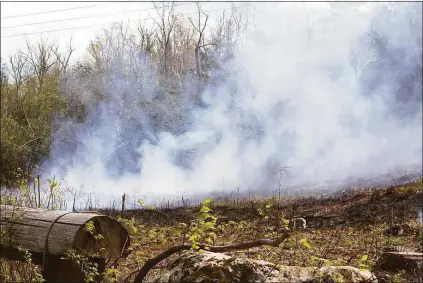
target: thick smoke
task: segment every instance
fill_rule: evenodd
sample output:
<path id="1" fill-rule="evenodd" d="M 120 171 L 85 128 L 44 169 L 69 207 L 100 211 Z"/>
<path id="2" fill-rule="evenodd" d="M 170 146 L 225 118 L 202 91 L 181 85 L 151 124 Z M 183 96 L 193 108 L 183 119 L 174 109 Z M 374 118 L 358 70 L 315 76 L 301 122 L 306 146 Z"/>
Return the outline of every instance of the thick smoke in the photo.
<path id="1" fill-rule="evenodd" d="M 84 124 L 62 121 L 55 137 L 50 160 L 43 166 L 45 175 L 62 176 L 70 186 L 89 192 L 97 192 L 107 199 L 116 198 L 123 193 L 152 198 L 211 193 L 223 189 L 231 191 L 238 187 L 242 193 L 250 189 L 265 191 L 274 190 L 279 178 L 277 170 L 286 166 L 283 177 L 284 190 L 288 191 L 290 186 L 343 180 L 353 176 L 374 176 L 413 166 L 422 167 L 422 45 L 422 6 L 417 3 L 378 4 L 272 3 L 259 3 L 250 22 L 249 32 L 237 45 L 233 59 L 220 63 L 220 70 L 210 74 L 212 82 L 203 88 L 201 106 L 195 102 L 195 88 L 192 78 L 186 77 L 181 93 L 171 93 L 159 86 L 147 58 L 138 53 L 133 46 L 119 47 L 123 55 L 100 74 L 86 79 L 69 77 L 65 86 L 87 100 L 83 104 L 89 112 Z M 93 84 L 100 86 L 106 99 L 99 105 L 90 105 L 90 97 L 96 95 L 89 87 Z"/>

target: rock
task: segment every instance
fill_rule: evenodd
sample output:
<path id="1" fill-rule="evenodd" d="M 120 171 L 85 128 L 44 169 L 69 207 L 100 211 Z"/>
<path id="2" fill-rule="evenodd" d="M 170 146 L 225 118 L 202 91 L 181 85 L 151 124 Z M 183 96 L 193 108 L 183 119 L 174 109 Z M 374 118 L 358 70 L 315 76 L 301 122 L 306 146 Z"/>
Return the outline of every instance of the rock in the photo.
<path id="1" fill-rule="evenodd" d="M 345 282 L 357 282 L 376 283 L 377 281 L 375 277 L 372 273 L 347 266 L 327 266 L 319 269 L 311 267 L 285 266 L 277 266 L 269 262 L 245 258 L 236 258 L 228 255 L 217 253 L 205 252 L 200 253 L 186 252 L 170 266 L 168 270 L 163 274 L 154 280 L 154 282 L 294 282 L 298 283 L 337 282 L 342 277 Z"/>
<path id="2" fill-rule="evenodd" d="M 372 283 L 372 282 L 376 283 L 377 279 L 370 271 L 357 269 L 357 268 L 349 266 L 325 266 L 319 269 L 322 275 L 323 282 L 367 282 Z M 342 279 L 338 281 L 337 278 Z M 332 280 L 335 279 L 335 281 Z"/>
<path id="3" fill-rule="evenodd" d="M 225 254 L 206 252 L 198 253 L 187 252 L 180 258 L 173 263 L 168 271 L 155 280 L 155 282 L 264 282 L 279 282 L 279 272 L 275 265 L 267 262 L 243 258 L 234 258 Z"/>
<path id="4" fill-rule="evenodd" d="M 409 270 L 409 271 L 418 269 L 422 269 L 423 265 L 423 253 L 415 252 L 397 252 L 391 251 L 389 252 L 383 252 L 381 256 L 377 262 L 376 261 L 376 266 L 378 269 L 396 272 L 400 270 Z"/>
<path id="5" fill-rule="evenodd" d="M 363 271 L 351 266 L 325 266 L 319 269 L 310 267 L 287 266 L 283 266 L 279 268 L 282 276 L 279 282 L 287 282 L 310 283 L 315 283 L 320 282 L 324 283 L 345 282 L 357 283 L 359 282 L 374 283 L 378 282 L 376 277 L 369 271 Z"/>
<path id="6" fill-rule="evenodd" d="M 312 283 L 317 282 L 316 280 L 316 276 L 315 276 L 318 271 L 316 268 L 305 267 L 291 266 L 282 266 L 278 268 L 280 273 L 279 278 L 279 282 L 285 282 L 306 283 Z"/>

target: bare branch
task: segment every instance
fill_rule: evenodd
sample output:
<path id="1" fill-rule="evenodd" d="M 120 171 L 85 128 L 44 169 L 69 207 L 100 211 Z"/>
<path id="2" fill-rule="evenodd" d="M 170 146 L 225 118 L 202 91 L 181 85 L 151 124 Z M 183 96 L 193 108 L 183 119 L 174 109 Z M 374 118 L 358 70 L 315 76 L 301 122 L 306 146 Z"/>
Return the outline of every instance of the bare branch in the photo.
<path id="1" fill-rule="evenodd" d="M 51 51 L 56 48 L 54 43 L 50 46 L 42 40 L 35 46 L 31 45 L 28 40 L 26 41 L 28 53 L 26 57 L 31 66 L 33 73 L 37 77 L 38 81 L 38 88 L 37 93 L 40 92 L 43 85 L 44 80 L 50 69 L 57 62 L 54 58 L 54 53 Z"/>
<path id="2" fill-rule="evenodd" d="M 165 6 L 164 2 L 159 6 L 154 2 L 153 4 L 156 12 L 160 17 L 159 21 L 153 18 L 152 19 L 156 24 L 160 31 L 156 36 L 156 37 L 160 44 L 163 53 L 162 66 L 165 79 L 168 77 L 170 60 L 169 56 L 171 55 L 171 34 L 173 30 L 175 24 L 174 7 L 174 1 L 172 1 L 170 6 Z"/>
<path id="3" fill-rule="evenodd" d="M 212 246 L 200 245 L 200 249 L 209 251 L 214 252 L 221 253 L 236 250 L 242 250 L 265 245 L 277 247 L 285 240 L 290 236 L 290 233 L 286 232 L 284 234 L 278 237 L 273 238 L 269 239 L 262 239 L 246 242 L 231 245 L 221 246 Z M 142 283 L 144 280 L 146 275 L 152 268 L 163 260 L 167 258 L 176 253 L 186 250 L 191 250 L 192 246 L 188 244 L 184 244 L 172 247 L 158 255 L 146 261 L 143 266 L 138 273 L 133 283 Z"/>
<path id="4" fill-rule="evenodd" d="M 24 73 L 27 65 L 27 61 L 24 54 L 20 51 L 18 51 L 18 53 L 14 55 L 9 57 L 10 67 L 11 65 L 10 73 L 14 81 L 14 84 L 17 92 L 20 88 L 23 83 L 24 83 L 26 76 Z"/>
<path id="5" fill-rule="evenodd" d="M 137 25 L 137 29 L 141 38 L 140 47 L 142 49 L 151 54 L 154 46 L 154 40 L 153 36 L 156 32 L 157 29 L 156 29 L 149 31 L 145 23 L 148 20 L 146 19 L 142 25 L 141 20 L 137 21 L 140 23 Z"/>
<path id="6" fill-rule="evenodd" d="M 67 69 L 69 65 L 69 63 L 71 56 L 75 49 L 76 48 L 72 47 L 72 36 L 67 46 L 67 51 L 63 54 L 62 55 L 59 51 L 59 47 L 58 45 L 54 46 L 51 46 L 51 51 L 53 52 L 56 57 L 56 59 L 59 64 L 62 71 L 66 72 Z"/>
<path id="7" fill-rule="evenodd" d="M 195 51 L 196 72 L 199 78 L 201 78 L 202 77 L 200 61 L 199 55 L 201 47 L 205 46 L 204 41 L 204 32 L 206 28 L 209 15 L 208 15 L 202 11 L 201 7 L 198 1 L 196 3 L 198 11 L 198 25 L 195 25 L 190 17 L 188 18 L 190 22 L 193 27 L 198 33 L 198 39 L 196 43 L 194 53 Z M 203 25 L 202 26 L 201 15 L 205 15 L 205 20 Z M 201 45 L 202 41 L 204 43 Z"/>

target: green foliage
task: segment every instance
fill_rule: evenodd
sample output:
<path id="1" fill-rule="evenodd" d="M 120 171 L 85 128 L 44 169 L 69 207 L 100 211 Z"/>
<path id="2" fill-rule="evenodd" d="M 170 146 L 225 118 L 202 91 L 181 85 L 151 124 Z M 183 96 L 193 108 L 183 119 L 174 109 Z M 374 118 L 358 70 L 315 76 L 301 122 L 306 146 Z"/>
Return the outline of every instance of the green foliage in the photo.
<path id="1" fill-rule="evenodd" d="M 405 274 L 405 270 L 402 270 L 396 273 L 392 276 L 392 283 L 399 283 L 403 281 L 403 279 L 402 279 Z"/>
<path id="2" fill-rule="evenodd" d="M 65 106 L 64 99 L 60 96 L 58 85 L 59 76 L 55 72 L 47 75 L 43 78 L 43 83 L 40 88 L 36 86 L 35 78 L 31 78 L 26 81 L 19 88 L 13 85 L 2 86 L 1 101 L 2 106 L 1 119 L 1 126 L 0 145 L 2 149 L 1 154 L 2 169 L 0 175 L 1 183 L 9 187 L 19 187 L 19 183 L 22 178 L 28 179 L 36 165 L 48 154 L 50 145 L 53 118 L 57 115 L 62 113 Z"/>
<path id="3" fill-rule="evenodd" d="M 17 247 L 19 252 L 21 252 L 23 256 L 23 262 L 20 262 L 21 268 L 17 269 L 13 268 L 12 264 L 8 263 L 2 259 L 0 262 L 0 282 L 4 282 L 35 283 L 41 283 L 45 281 L 40 271 L 38 266 L 33 263 L 30 252 L 26 250 L 21 247 Z"/>
<path id="4" fill-rule="evenodd" d="M 60 184 L 56 179 L 54 176 L 53 179 L 47 179 L 48 184 L 49 188 L 49 194 L 48 199 L 47 208 L 52 209 L 58 209 L 60 208 L 60 204 L 62 201 L 62 197 Z"/>
<path id="5" fill-rule="evenodd" d="M 423 191 L 423 181 L 421 178 L 420 180 L 407 184 L 403 185 L 398 188 L 399 191 L 403 193 L 410 193 L 419 192 Z"/>
<path id="6" fill-rule="evenodd" d="M 173 21 L 166 39 L 158 27 L 140 27 L 139 31 L 127 29 L 121 24 L 115 24 L 101 36 L 98 36 L 89 43 L 85 58 L 72 65 L 67 65 L 72 54 L 57 54 L 64 48 L 45 42 L 40 42 L 34 45 L 27 42 L 28 49 L 11 54 L 10 65 L 2 62 L 1 69 L 1 160 L 3 165 L 0 174 L 1 184 L 14 189 L 21 178 L 28 178 L 42 159 L 48 157 L 55 118 L 69 118 L 78 123 L 86 122 L 88 108 L 93 108 L 108 99 L 105 85 L 101 79 L 113 68 L 122 78 L 135 83 L 131 86 L 137 94 L 133 96 L 132 107 L 120 113 L 122 121 L 129 121 L 135 117 L 134 113 L 145 110 L 155 128 L 162 130 L 169 130 L 186 122 L 181 104 L 186 99 L 182 86 L 197 62 L 200 68 L 194 76 L 199 78 L 200 88 L 191 95 L 196 98 L 200 97 L 201 84 L 206 83 L 209 78 L 207 74 L 215 68 L 220 68 L 215 52 L 227 58 L 233 55 L 231 48 L 223 48 L 229 41 L 233 45 L 242 33 L 241 15 L 236 25 L 233 17 L 238 13 L 233 12 L 231 17 L 221 17 L 221 24 L 237 28 L 223 29 L 215 26 L 205 33 L 219 33 L 218 37 L 197 39 L 192 32 L 191 23 L 179 17 L 169 17 Z M 159 99 L 145 99 L 145 86 L 142 82 L 144 76 L 153 78 L 154 87 L 164 92 Z M 139 60 L 140 52 L 145 53 L 152 68 L 139 67 L 143 65 Z M 178 52 L 172 52 L 163 46 L 164 42 L 170 46 L 175 46 Z M 195 46 L 201 41 L 204 46 L 196 50 Z M 142 31 L 142 38 L 137 38 L 134 34 Z M 214 44 L 207 44 L 206 40 L 212 40 Z M 123 70 L 117 70 L 118 63 Z"/>
<path id="7" fill-rule="evenodd" d="M 199 215 L 195 222 L 191 223 L 188 236 L 188 239 L 192 247 L 192 249 L 201 251 L 200 246 L 203 242 L 209 245 L 213 244 L 213 243 L 216 238 L 216 233 L 214 232 L 216 229 L 216 224 L 217 218 L 211 214 L 211 208 L 209 207 L 211 200 L 207 199 L 202 202 Z"/>
<path id="8" fill-rule="evenodd" d="M 383 237 L 382 244 L 385 246 L 401 246 L 406 244 L 407 240 L 406 238 L 399 236 L 386 236 L 388 237 Z"/>
<path id="9" fill-rule="evenodd" d="M 288 220 L 283 217 L 281 219 L 281 227 L 286 230 L 290 229 L 289 228 L 289 220 Z"/>
<path id="10" fill-rule="evenodd" d="M 369 270 L 371 268 L 372 262 L 369 258 L 368 255 L 364 255 L 359 259 L 358 264 L 360 268 L 360 270 Z"/>
<path id="11" fill-rule="evenodd" d="M 98 271 L 98 264 L 92 260 L 100 257 L 102 252 L 104 252 L 104 248 L 97 248 L 97 252 L 94 254 L 89 256 L 83 253 L 85 251 L 79 252 L 72 249 L 68 251 L 63 259 L 70 260 L 73 264 L 79 268 L 84 275 L 84 280 L 88 283 L 97 281 L 98 276 L 100 275 Z M 83 230 L 93 236 L 97 243 L 104 239 L 103 234 L 97 233 L 94 221 L 89 221 L 84 224 Z M 107 268 L 103 274 L 103 279 L 107 282 L 117 282 L 117 277 L 120 276 L 120 272 L 113 268 Z"/>
<path id="12" fill-rule="evenodd" d="M 266 220 L 268 220 L 268 218 L 269 218 L 267 214 L 271 207 L 271 204 L 265 204 L 264 208 L 258 208 L 257 211 L 262 218 Z"/>
<path id="13" fill-rule="evenodd" d="M 103 274 L 103 281 L 108 282 L 118 282 L 118 278 L 123 274 L 120 271 L 114 268 L 106 268 Z"/>
<path id="14" fill-rule="evenodd" d="M 342 274 L 339 273 L 335 273 L 332 275 L 335 280 L 336 283 L 341 283 L 345 282 Z"/>
<path id="15" fill-rule="evenodd" d="M 84 226 L 83 230 L 86 232 L 91 233 L 89 234 L 94 235 L 95 231 L 95 226 L 93 221 L 88 221 Z"/>
<path id="16" fill-rule="evenodd" d="M 123 257 L 121 262 L 115 265 L 112 259 L 103 274 L 104 278 L 103 282 L 123 282 L 124 278 L 141 266 L 150 258 L 173 246 L 188 242 L 193 244 L 193 251 L 203 251 L 199 248 L 206 250 L 207 245 L 224 245 L 249 241 L 260 238 L 270 238 L 282 230 L 279 224 L 286 225 L 287 221 L 284 217 L 291 210 L 273 209 L 267 200 L 256 202 L 252 211 L 256 213 L 258 206 L 262 212 L 261 216 L 245 217 L 243 221 L 234 221 L 229 219 L 237 219 L 239 214 L 231 215 L 235 210 L 222 210 L 221 208 L 227 209 L 227 203 L 222 208 L 206 199 L 199 208 L 185 208 L 183 215 L 189 219 L 194 212 L 194 221 L 190 224 L 165 221 L 157 221 L 157 218 L 150 218 L 151 222 L 145 218 L 137 218 L 143 213 L 151 215 L 148 211 L 141 211 L 134 217 L 128 218 L 118 217 L 118 221 L 127 229 L 131 237 L 130 253 L 128 257 Z M 311 229 L 293 231 L 293 237 L 288 238 L 282 248 L 267 246 L 261 247 L 253 250 L 237 251 L 236 255 L 265 260 L 278 265 L 308 266 L 318 271 L 321 266 L 341 266 L 350 265 L 363 269 L 372 270 L 373 266 L 372 259 L 377 258 L 378 252 L 388 241 L 397 243 L 401 240 L 403 245 L 414 249 L 418 246 L 416 235 L 409 235 L 398 237 L 388 237 L 383 234 L 386 223 L 382 221 L 379 225 L 367 225 L 368 229 L 363 229 L 358 226 L 347 227 L 341 230 L 318 227 Z M 86 265 L 83 254 L 76 257 L 78 265 L 90 275 L 85 278 L 89 280 L 97 275 L 91 265 Z M 341 274 L 333 273 L 329 274 L 316 274 L 317 282 L 323 282 L 330 277 L 333 282 L 346 282 Z M 228 217 L 228 221 L 223 221 L 218 225 L 213 223 L 213 213 L 225 213 Z M 87 222 L 84 228 L 87 233 L 96 236 L 95 222 Z M 14 279 L 14 270 L 6 275 Z M 397 274 L 398 282 L 404 279 L 401 274 Z M 146 207 L 142 199 L 140 205 Z M 169 217 L 173 217 L 172 212 L 168 212 Z M 182 222 L 187 218 L 177 218 Z M 289 252 L 280 249 L 289 248 Z M 101 237 L 96 239 L 101 242 Z M 50 182 L 54 183 L 54 177 Z"/>
<path id="17" fill-rule="evenodd" d="M 66 254 L 62 259 L 70 260 L 73 263 L 79 268 L 84 275 L 84 279 L 87 283 L 91 282 L 95 282 L 97 277 L 99 276 L 98 268 L 98 264 L 94 262 L 88 257 L 78 253 L 74 250 L 69 250 Z"/>
<path id="18" fill-rule="evenodd" d="M 30 270 L 30 274 L 32 274 L 32 282 L 37 283 L 41 283 L 45 281 L 43 278 L 42 274 L 39 272 L 38 267 L 32 263 L 31 254 L 29 253 L 30 252 L 19 247 L 19 251 L 23 252 L 24 254 L 24 260 L 29 266 Z"/>
<path id="19" fill-rule="evenodd" d="M 138 201 L 137 201 L 140 206 L 140 207 L 145 208 L 149 210 L 154 210 L 153 206 L 149 205 L 146 206 L 143 200 L 142 199 L 138 199 Z"/>
<path id="20" fill-rule="evenodd" d="M 301 245 L 308 249 L 312 247 L 311 246 L 308 242 L 307 238 L 305 237 L 301 239 L 300 238 L 299 242 Z"/>
<path id="21" fill-rule="evenodd" d="M 104 239 L 104 236 L 102 234 L 98 233 L 96 233 L 96 229 L 95 228 L 94 222 L 90 220 L 84 226 L 83 230 L 86 232 L 87 232 L 93 236 L 96 241 L 99 241 Z"/>
<path id="22" fill-rule="evenodd" d="M 130 235 L 131 236 L 136 236 L 140 228 L 144 227 L 143 226 L 137 224 L 134 217 L 127 219 L 120 217 L 118 217 L 117 220 L 123 225 Z"/>

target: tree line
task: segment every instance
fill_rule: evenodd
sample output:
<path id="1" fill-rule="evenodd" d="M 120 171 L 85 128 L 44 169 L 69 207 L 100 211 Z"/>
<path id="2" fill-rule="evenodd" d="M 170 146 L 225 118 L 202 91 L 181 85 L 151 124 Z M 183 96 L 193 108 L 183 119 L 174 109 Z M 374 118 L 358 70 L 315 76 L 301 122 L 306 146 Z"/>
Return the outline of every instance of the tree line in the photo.
<path id="1" fill-rule="evenodd" d="M 116 23 L 88 43 L 85 59 L 73 60 L 75 48 L 71 39 L 64 49 L 57 43 L 44 40 L 34 43 L 27 41 L 26 47 L 1 60 L 1 186 L 9 188 L 18 187 L 22 179 L 30 179 L 42 161 L 49 157 L 53 142 L 72 147 L 71 135 L 72 125 L 81 125 L 98 121 L 99 110 L 106 101 L 124 105 L 117 108 L 121 127 L 131 123 L 134 118 L 134 113 L 145 113 L 158 130 L 163 129 L 174 131 L 183 126 L 186 103 L 181 103 L 188 99 L 199 104 L 198 98 L 202 87 L 217 78 L 211 74 L 220 68 L 220 64 L 232 58 L 236 43 L 245 33 L 247 19 L 242 10 L 235 7 L 222 12 L 215 25 L 211 28 L 209 16 L 197 2 L 197 17 L 182 16 L 175 14 L 175 3 L 158 3 L 154 2 L 155 15 L 150 17 L 150 21 L 138 21 L 135 30 L 129 28 L 129 24 Z M 127 126 L 127 134 L 135 130 Z M 125 136 L 125 129 L 120 129 L 120 134 Z M 69 138 L 60 141 L 64 136 Z"/>

